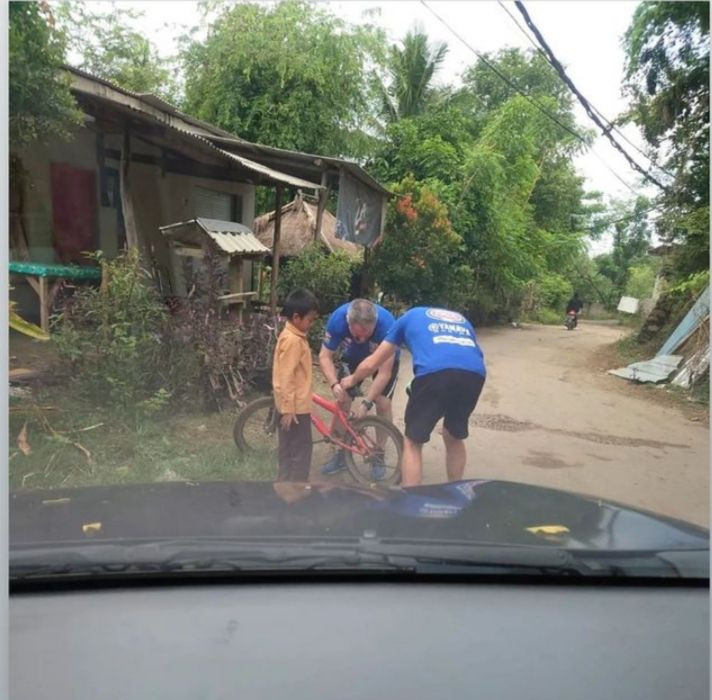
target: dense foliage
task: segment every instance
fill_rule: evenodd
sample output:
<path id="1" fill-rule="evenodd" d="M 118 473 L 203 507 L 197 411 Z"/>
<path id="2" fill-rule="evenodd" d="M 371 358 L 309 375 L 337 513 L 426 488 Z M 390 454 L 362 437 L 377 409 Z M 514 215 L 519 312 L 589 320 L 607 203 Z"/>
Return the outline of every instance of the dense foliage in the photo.
<path id="1" fill-rule="evenodd" d="M 626 117 L 641 126 L 652 156 L 667 173 L 667 189 L 659 199 L 662 214 L 657 223 L 657 233 L 663 240 L 678 245 L 674 275 L 680 278 L 707 268 L 709 262 L 709 2 L 650 2 L 639 4 L 625 39 L 627 58 L 626 89 L 632 105 Z"/>
<path id="2" fill-rule="evenodd" d="M 9 8 L 9 136 L 11 149 L 36 140 L 47 140 L 56 136 L 67 138 L 73 126 L 81 123 L 81 113 L 77 108 L 69 89 L 69 77 L 62 71 L 66 49 L 66 36 L 58 28 L 48 3 L 42 2 L 10 2 Z"/>
<path id="3" fill-rule="evenodd" d="M 273 5 L 244 3 L 224 5 L 211 26 L 206 41 L 191 41 L 183 51 L 186 83 L 186 110 L 196 116 L 218 125 L 248 140 L 280 147 L 330 155 L 360 155 L 370 140 L 364 129 L 371 123 L 376 91 L 369 72 L 380 59 L 384 42 L 382 33 L 369 26 L 350 27 L 320 6 L 300 0 L 287 0 Z"/>
<path id="4" fill-rule="evenodd" d="M 107 7 L 108 12 L 93 12 L 88 4 L 62 0 L 57 9 L 58 20 L 73 47 L 81 47 L 81 68 L 96 76 L 106 79 L 126 89 L 140 93 L 151 93 L 172 101 L 177 101 L 177 87 L 174 68 L 169 61 L 161 58 L 155 45 L 139 30 L 135 28 L 142 15 L 138 11 L 120 7 L 113 4 Z"/>

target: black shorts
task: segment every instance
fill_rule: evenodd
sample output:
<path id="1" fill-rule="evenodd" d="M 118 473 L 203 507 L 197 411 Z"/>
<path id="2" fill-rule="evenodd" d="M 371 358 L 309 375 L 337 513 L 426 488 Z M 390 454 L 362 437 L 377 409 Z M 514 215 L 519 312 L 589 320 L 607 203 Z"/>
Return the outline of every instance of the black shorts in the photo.
<path id="1" fill-rule="evenodd" d="M 415 443 L 425 443 L 429 441 L 431 432 L 440 418 L 444 418 L 444 426 L 455 439 L 465 439 L 468 435 L 468 421 L 477 403 L 485 381 L 482 375 L 468 371 L 456 369 L 447 369 L 417 377 L 412 382 L 410 395 L 405 412 L 405 435 Z"/>
<path id="2" fill-rule="evenodd" d="M 394 359 L 390 380 L 381 392 L 381 396 L 391 399 L 394 393 L 398 378 L 399 364 L 399 359 Z M 348 374 L 353 374 L 359 363 L 345 363 L 340 366 L 338 375 L 339 379 L 345 377 L 348 369 Z M 346 391 L 352 399 L 360 395 L 360 389 L 361 383 Z M 377 372 L 373 376 L 374 379 Z"/>

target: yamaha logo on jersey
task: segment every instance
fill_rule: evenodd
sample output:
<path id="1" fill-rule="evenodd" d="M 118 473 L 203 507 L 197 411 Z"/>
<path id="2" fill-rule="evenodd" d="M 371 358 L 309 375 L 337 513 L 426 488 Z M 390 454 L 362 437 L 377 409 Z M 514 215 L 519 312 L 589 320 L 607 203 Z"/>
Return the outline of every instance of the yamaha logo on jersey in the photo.
<path id="1" fill-rule="evenodd" d="M 431 308 L 426 311 L 427 316 L 436 320 L 454 323 L 463 323 L 467 320 L 459 313 L 443 309 Z"/>

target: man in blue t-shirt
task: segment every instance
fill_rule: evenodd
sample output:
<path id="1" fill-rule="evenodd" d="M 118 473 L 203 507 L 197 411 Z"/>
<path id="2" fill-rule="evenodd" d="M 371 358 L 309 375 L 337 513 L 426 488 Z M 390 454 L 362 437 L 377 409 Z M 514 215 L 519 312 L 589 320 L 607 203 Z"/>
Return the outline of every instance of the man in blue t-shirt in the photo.
<path id="1" fill-rule="evenodd" d="M 395 322 L 393 315 L 386 309 L 365 299 L 356 299 L 337 308 L 328 319 L 319 358 L 321 368 L 334 396 L 346 412 L 350 409 L 353 392 L 349 393 L 341 387 L 339 381 L 346 373 L 337 371 L 334 361 L 334 354 L 340 349 L 343 363 L 347 365 L 349 374 L 353 372 L 362 360 L 374 351 Z M 361 417 L 375 405 L 377 414 L 387 420 L 392 421 L 391 400 L 397 380 L 399 353 L 394 353 L 379 368 L 365 395 L 354 412 L 357 417 Z M 339 450 L 322 469 L 322 474 L 331 475 L 346 468 L 343 451 Z M 384 466 L 376 464 L 372 470 L 373 480 L 380 480 L 385 474 Z"/>
<path id="2" fill-rule="evenodd" d="M 422 445 L 430 440 L 430 435 L 438 420 L 444 418 L 443 431 L 448 479 L 452 481 L 462 480 L 466 459 L 465 439 L 468 435 L 468 421 L 478 401 L 486 376 L 483 354 L 477 342 L 474 327 L 458 312 L 436 308 L 416 307 L 411 309 L 393 324 L 382 342 L 372 354 L 361 362 L 355 372 L 340 381 L 343 389 L 349 389 L 392 358 L 402 344 L 412 353 L 414 378 L 405 412 L 405 441 L 402 468 L 403 486 L 419 485 L 422 480 Z"/>

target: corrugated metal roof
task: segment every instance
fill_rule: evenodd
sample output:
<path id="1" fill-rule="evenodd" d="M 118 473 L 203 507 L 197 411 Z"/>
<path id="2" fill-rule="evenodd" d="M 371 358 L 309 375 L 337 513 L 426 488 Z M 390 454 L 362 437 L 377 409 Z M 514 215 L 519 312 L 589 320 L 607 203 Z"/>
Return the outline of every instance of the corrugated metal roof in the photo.
<path id="1" fill-rule="evenodd" d="M 140 93 L 129 90 L 107 80 L 96 76 L 88 72 L 73 66 L 65 65 L 64 68 L 69 72 L 128 96 L 135 98 L 169 115 L 179 118 L 198 130 L 198 133 L 204 133 L 226 137 L 233 139 L 239 138 L 229 132 L 214 125 L 186 114 L 164 100 L 149 93 Z"/>
<path id="2" fill-rule="evenodd" d="M 267 166 L 239 154 L 222 149 L 216 143 L 259 156 L 281 157 L 290 161 L 294 170 L 306 169 L 315 171 L 315 163 L 319 160 L 335 168 L 348 171 L 352 176 L 386 195 L 395 196 L 368 174 L 358 163 L 344 159 L 288 150 L 249 142 L 216 126 L 187 115 L 160 98 L 147 93 L 133 92 L 75 67 L 64 66 L 69 72 L 128 96 L 152 109 L 162 112 L 162 119 L 132 105 L 124 105 L 130 109 L 157 120 L 162 124 L 184 135 L 190 136 L 218 152 L 220 156 L 238 162 L 245 168 L 279 182 L 305 189 L 317 190 L 322 189 L 321 185 Z M 186 128 L 170 123 L 172 117 L 183 122 Z M 111 95 L 104 95 L 105 99 L 117 102 Z"/>
<path id="3" fill-rule="evenodd" d="M 211 143 L 220 153 L 229 158 L 238 162 L 248 169 L 299 188 L 305 188 L 315 190 L 319 190 L 324 188 L 320 185 L 272 169 L 266 166 L 246 158 L 222 149 L 218 148 Z M 206 142 L 210 143 L 209 138 L 204 138 Z"/>
<path id="4" fill-rule="evenodd" d="M 396 196 L 384 187 L 364 170 L 357 162 L 346 159 L 283 149 L 247 141 L 237 137 L 226 137 L 222 135 L 207 136 L 213 142 L 225 145 L 226 147 L 260 156 L 289 159 L 296 165 L 306 169 L 320 171 L 322 166 L 316 165 L 319 161 L 330 165 L 338 170 L 345 170 L 356 179 L 378 191 L 389 196 Z"/>
<path id="5" fill-rule="evenodd" d="M 208 233 L 232 233 L 236 234 L 241 233 L 247 233 L 252 234 L 253 232 L 249 227 L 243 224 L 235 222 L 202 217 L 195 219 Z"/>
<path id="6" fill-rule="evenodd" d="M 269 254 L 270 250 L 260 242 L 248 227 L 238 223 L 212 219 L 198 218 L 161 227 L 159 229 L 163 235 L 176 242 L 194 246 L 200 246 L 204 236 L 208 236 L 222 251 L 229 255 L 262 255 Z"/>
<path id="7" fill-rule="evenodd" d="M 208 232 L 208 234 L 221 250 L 230 255 L 239 254 L 270 254 L 269 249 L 265 246 L 251 233 L 247 234 L 217 233 Z"/>

